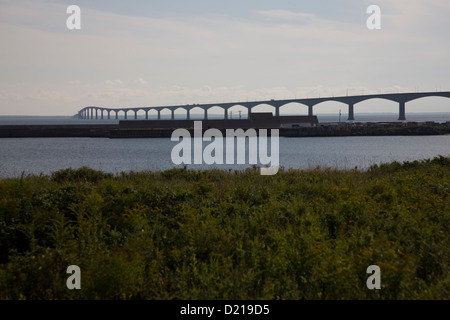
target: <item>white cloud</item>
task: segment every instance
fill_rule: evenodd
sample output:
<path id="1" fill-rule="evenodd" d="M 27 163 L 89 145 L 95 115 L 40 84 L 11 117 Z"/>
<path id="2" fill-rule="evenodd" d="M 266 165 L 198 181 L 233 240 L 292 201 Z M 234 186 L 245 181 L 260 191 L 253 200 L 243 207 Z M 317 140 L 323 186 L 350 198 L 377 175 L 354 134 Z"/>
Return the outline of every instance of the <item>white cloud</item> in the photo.
<path id="1" fill-rule="evenodd" d="M 257 11 L 258 14 L 266 18 L 271 19 L 287 20 L 292 21 L 310 22 L 316 19 L 316 15 L 307 13 L 298 12 L 294 12 L 286 10 L 265 10 L 261 11 Z"/>
<path id="2" fill-rule="evenodd" d="M 106 80 L 105 83 L 107 85 L 122 85 L 123 83 L 123 81 L 119 79 L 114 79 L 116 80 Z"/>
<path id="3" fill-rule="evenodd" d="M 149 83 L 140 77 L 133 82 L 135 83 L 141 84 L 144 85 Z"/>
<path id="4" fill-rule="evenodd" d="M 50 115 L 56 110 L 72 114 L 84 105 L 154 105 L 221 102 L 227 101 L 273 99 L 345 94 L 347 88 L 356 94 L 387 88 L 433 88 L 437 85 L 450 88 L 447 72 L 450 66 L 447 54 L 450 50 L 450 42 L 441 40 L 450 28 L 447 20 L 443 19 L 449 8 L 443 1 L 433 0 L 429 2 L 400 0 L 395 2 L 380 0 L 379 4 L 382 10 L 382 30 L 373 33 L 365 27 L 366 11 L 361 10 L 361 24 L 327 20 L 320 15 L 284 10 L 259 10 L 259 16 L 271 20 L 218 17 L 192 17 L 186 16 L 134 17 L 82 8 L 82 30 L 78 32 L 67 32 L 65 25 L 66 12 L 51 2 L 9 1 L 0 10 L 0 38 L 2 42 L 0 53 L 0 84 L 3 90 L 0 106 L 0 114 L 45 112 Z M 38 93 L 39 88 L 44 88 L 46 93 Z"/>

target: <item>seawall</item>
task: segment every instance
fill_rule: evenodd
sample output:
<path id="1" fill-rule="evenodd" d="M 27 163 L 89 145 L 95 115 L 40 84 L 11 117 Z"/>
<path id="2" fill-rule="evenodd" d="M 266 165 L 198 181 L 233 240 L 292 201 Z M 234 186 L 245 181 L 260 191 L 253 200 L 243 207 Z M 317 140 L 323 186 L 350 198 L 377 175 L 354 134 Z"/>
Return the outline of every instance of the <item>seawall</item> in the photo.
<path id="1" fill-rule="evenodd" d="M 0 125 L 0 138 L 34 138 L 77 137 L 108 138 L 170 138 L 174 130 L 181 127 L 168 126 L 161 128 L 145 128 L 140 126 L 128 125 L 97 125 Z M 450 125 L 448 124 L 410 125 L 400 125 L 373 124 L 369 126 L 341 125 L 322 125 L 314 127 L 293 127 L 289 128 L 264 125 L 253 126 L 258 134 L 258 129 L 269 129 L 267 134 L 270 134 L 270 129 L 279 129 L 279 135 L 283 137 L 316 137 L 339 136 L 380 136 L 403 135 L 441 135 L 450 134 Z M 241 128 L 245 130 L 249 128 L 245 126 L 238 126 L 244 123 L 236 123 L 228 128 L 233 129 Z M 203 127 L 203 131 L 213 127 L 204 123 Z M 227 128 L 225 126 L 217 128 L 224 134 Z M 193 133 L 193 127 L 184 126 L 189 132 Z"/>

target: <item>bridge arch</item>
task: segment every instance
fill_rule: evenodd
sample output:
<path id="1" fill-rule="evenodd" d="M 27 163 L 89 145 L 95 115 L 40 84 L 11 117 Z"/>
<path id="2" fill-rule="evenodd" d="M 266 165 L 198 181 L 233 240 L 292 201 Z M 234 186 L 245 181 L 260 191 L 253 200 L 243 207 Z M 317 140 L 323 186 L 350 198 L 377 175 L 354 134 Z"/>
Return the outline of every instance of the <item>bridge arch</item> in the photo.
<path id="1" fill-rule="evenodd" d="M 329 99 L 331 100 L 326 100 L 318 103 L 313 106 L 313 114 L 317 115 L 319 119 L 322 117 L 328 121 L 334 122 L 343 121 L 354 118 L 353 111 L 353 107 L 347 103 L 337 100 Z M 327 116 L 324 115 L 327 114 Z"/>
<path id="2" fill-rule="evenodd" d="M 206 112 L 205 108 L 197 106 L 189 110 L 189 118 L 192 119 L 198 120 L 201 119 L 206 119 Z"/>
<path id="3" fill-rule="evenodd" d="M 146 113 L 144 109 L 140 108 L 141 109 L 134 109 L 133 114 L 133 119 L 135 115 L 137 117 L 135 118 L 141 120 L 145 119 L 145 117 Z"/>
<path id="4" fill-rule="evenodd" d="M 100 107 L 99 109 L 98 107 L 98 119 L 106 119 L 106 112 L 104 108 Z"/>
<path id="5" fill-rule="evenodd" d="M 274 106 L 267 103 L 260 103 L 251 107 L 251 109 L 250 109 L 252 113 L 259 112 L 272 112 L 272 113 L 275 117 L 277 108 Z"/>
<path id="6" fill-rule="evenodd" d="M 127 119 L 126 120 L 130 119 L 130 115 L 132 112 L 132 110 L 130 109 L 121 109 L 121 110 L 123 114 L 123 119 Z M 120 117 L 120 112 L 119 114 L 119 119 Z"/>
<path id="7" fill-rule="evenodd" d="M 158 117 L 158 111 L 156 109 L 152 108 L 148 110 L 148 115 L 147 113 L 148 119 L 149 120 L 156 120 Z"/>
<path id="8" fill-rule="evenodd" d="M 389 98 L 381 97 L 370 97 L 372 98 L 364 99 L 354 104 L 356 108 L 357 107 L 360 113 L 385 113 L 381 116 L 388 121 L 393 121 L 398 119 L 399 102 Z"/>
<path id="9" fill-rule="evenodd" d="M 169 119 L 173 120 L 175 119 L 174 114 L 175 109 L 171 108 L 164 107 L 166 108 L 157 109 L 153 109 L 156 113 L 156 119 L 160 120 L 164 120 Z"/>
<path id="10" fill-rule="evenodd" d="M 249 114 L 250 108 L 245 106 L 241 104 L 236 104 L 228 108 L 228 118 L 231 119 L 247 119 Z"/>
<path id="11" fill-rule="evenodd" d="M 184 107 L 178 107 L 172 111 L 174 111 L 174 119 L 179 119 L 177 120 L 184 119 L 182 120 L 188 119 L 188 108 Z"/>
<path id="12" fill-rule="evenodd" d="M 308 106 L 304 104 L 297 102 L 289 102 L 280 106 L 279 111 L 280 115 L 288 116 L 289 115 L 298 115 L 307 114 L 308 110 Z"/>
<path id="13" fill-rule="evenodd" d="M 396 108 L 398 108 L 398 101 L 393 100 L 388 98 L 377 97 L 373 98 L 364 99 L 354 104 L 358 106 L 358 109 L 365 113 L 377 112 L 394 113 Z"/>
<path id="14" fill-rule="evenodd" d="M 222 107 L 218 106 L 212 106 L 208 108 L 207 107 L 206 114 L 208 119 L 222 119 L 226 118 L 226 109 Z"/>
<path id="15" fill-rule="evenodd" d="M 450 111 L 450 98 L 436 95 L 431 95 L 427 97 L 421 97 L 410 100 L 407 103 L 407 108 L 408 112 L 417 113 L 421 113 L 424 109 L 428 112 L 439 112 L 445 108 Z"/>

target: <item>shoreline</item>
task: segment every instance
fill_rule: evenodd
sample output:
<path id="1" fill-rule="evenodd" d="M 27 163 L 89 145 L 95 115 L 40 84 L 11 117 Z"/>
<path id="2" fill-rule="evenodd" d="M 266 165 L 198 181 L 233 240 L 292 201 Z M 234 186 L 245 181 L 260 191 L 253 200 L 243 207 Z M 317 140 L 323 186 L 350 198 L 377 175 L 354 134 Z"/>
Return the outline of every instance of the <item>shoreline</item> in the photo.
<path id="1" fill-rule="evenodd" d="M 99 124 L 86 125 L 0 125 L 0 138 L 39 138 L 72 137 L 113 138 L 170 138 L 174 130 L 179 129 L 168 127 L 161 128 L 139 127 L 131 127 L 126 125 L 116 124 Z M 273 126 L 255 126 L 255 129 L 267 129 L 270 135 L 270 129 L 279 129 L 279 137 L 319 137 L 342 136 L 393 136 L 400 135 L 404 136 L 425 135 L 445 135 L 450 134 L 450 123 L 409 123 L 394 122 L 390 123 L 378 123 L 356 124 L 347 123 L 339 124 L 321 124 L 311 127 L 292 127 L 288 128 Z M 224 133 L 227 128 L 224 126 L 216 128 Z M 194 129 L 187 126 L 186 129 L 193 132 Z M 247 130 L 249 127 L 242 126 L 242 129 Z M 204 133 L 208 128 L 206 125 L 203 130 Z M 233 126 L 229 129 L 236 129 L 239 127 Z"/>

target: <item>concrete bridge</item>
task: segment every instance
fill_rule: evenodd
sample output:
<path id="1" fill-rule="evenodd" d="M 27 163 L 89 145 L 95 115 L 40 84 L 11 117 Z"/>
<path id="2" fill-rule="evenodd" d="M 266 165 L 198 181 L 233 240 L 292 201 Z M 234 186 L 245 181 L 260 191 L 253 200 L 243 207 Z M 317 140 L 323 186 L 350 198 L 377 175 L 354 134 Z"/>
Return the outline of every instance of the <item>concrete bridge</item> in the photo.
<path id="1" fill-rule="evenodd" d="M 89 106 L 82 109 L 78 112 L 78 118 L 83 119 L 111 119 L 111 113 L 114 118 L 118 120 L 119 112 L 123 112 L 125 120 L 128 118 L 128 112 L 134 112 L 134 119 L 137 119 L 137 115 L 139 111 L 145 111 L 145 119 L 148 119 L 149 111 L 154 110 L 157 112 L 157 120 L 161 119 L 161 111 L 168 110 L 171 112 L 171 120 L 174 120 L 174 112 L 179 109 L 184 109 L 187 113 L 187 119 L 190 119 L 191 110 L 198 108 L 204 110 L 204 119 L 208 119 L 208 110 L 214 107 L 218 107 L 224 109 L 224 118 L 228 120 L 228 109 L 235 106 L 241 106 L 248 109 L 250 114 L 251 109 L 259 105 L 268 105 L 274 107 L 276 116 L 280 116 L 280 108 L 289 103 L 297 103 L 308 107 L 308 115 L 313 116 L 313 107 L 323 102 L 333 101 L 342 103 L 348 105 L 348 121 L 355 120 L 354 111 L 355 104 L 372 99 L 383 99 L 399 103 L 399 116 L 398 120 L 406 120 L 405 104 L 410 101 L 426 97 L 443 97 L 450 98 L 450 92 L 417 92 L 415 93 L 402 93 L 380 94 L 316 98 L 278 100 L 243 102 L 222 103 L 208 104 L 201 104 L 165 106 L 126 108 L 113 109 L 94 106 Z"/>

